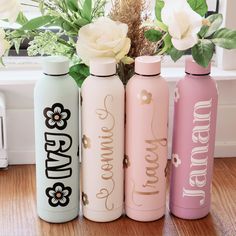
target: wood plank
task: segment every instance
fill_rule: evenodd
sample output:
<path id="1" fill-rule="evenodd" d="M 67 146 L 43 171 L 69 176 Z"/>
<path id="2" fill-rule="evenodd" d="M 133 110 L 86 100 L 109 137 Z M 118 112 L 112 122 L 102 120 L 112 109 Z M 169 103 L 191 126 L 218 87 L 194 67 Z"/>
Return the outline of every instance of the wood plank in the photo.
<path id="1" fill-rule="evenodd" d="M 212 200 L 211 211 L 209 215 L 203 219 L 190 221 L 183 220 L 173 216 L 171 218 L 175 225 L 179 235 L 199 235 L 226 235 L 231 236 L 236 235 L 236 202 L 235 198 L 236 194 L 236 158 L 228 158 L 224 159 L 215 159 L 214 169 L 212 189 Z"/>
<path id="2" fill-rule="evenodd" d="M 11 166 L 6 170 L 0 170 L 0 236 L 11 236 L 18 235 L 22 236 L 39 235 L 109 235 L 113 236 L 118 235 L 168 235 L 172 236 L 179 235 L 225 235 L 227 236 L 236 235 L 236 158 L 225 158 L 215 160 L 212 194 L 212 209 L 210 214 L 203 219 L 193 221 L 181 220 L 169 214 L 168 206 L 165 217 L 155 222 L 145 223 L 134 221 L 125 216 L 111 223 L 96 223 L 88 220 L 80 216 L 79 218 L 64 224 L 50 224 L 38 218 L 36 211 L 35 186 L 35 165 Z M 169 186 L 167 189 L 167 207 L 169 196 Z"/>

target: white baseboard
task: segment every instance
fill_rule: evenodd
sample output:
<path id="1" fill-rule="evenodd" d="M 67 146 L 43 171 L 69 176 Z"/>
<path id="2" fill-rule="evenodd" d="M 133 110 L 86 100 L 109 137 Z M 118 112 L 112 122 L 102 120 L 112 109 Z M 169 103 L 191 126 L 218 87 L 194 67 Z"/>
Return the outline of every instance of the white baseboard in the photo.
<path id="1" fill-rule="evenodd" d="M 8 153 L 9 161 L 9 165 L 13 165 L 30 164 L 35 164 L 35 152 L 34 150 L 32 151 L 14 150 L 16 151 L 9 150 Z"/>
<path id="2" fill-rule="evenodd" d="M 8 150 L 9 164 L 12 165 L 31 164 L 35 164 L 35 152 L 34 150 L 30 151 L 16 150 L 14 151 L 10 150 L 9 152 Z M 216 142 L 215 147 L 215 158 L 219 158 L 236 157 L 236 142 Z M 169 152 L 168 159 L 171 159 L 171 144 L 169 144 Z"/>
<path id="3" fill-rule="evenodd" d="M 227 142 L 216 142 L 215 147 L 215 157 L 236 157 L 236 141 L 234 142 L 229 142 L 225 141 Z"/>

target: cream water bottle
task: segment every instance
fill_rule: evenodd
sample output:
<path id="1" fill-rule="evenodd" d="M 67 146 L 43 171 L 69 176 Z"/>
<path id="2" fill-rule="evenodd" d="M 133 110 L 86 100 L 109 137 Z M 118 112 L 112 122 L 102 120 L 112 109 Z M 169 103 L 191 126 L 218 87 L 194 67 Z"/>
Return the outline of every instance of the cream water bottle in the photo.
<path id="1" fill-rule="evenodd" d="M 39 217 L 46 221 L 56 223 L 66 222 L 77 217 L 79 210 L 79 160 L 77 155 L 78 147 L 78 88 L 74 80 L 68 75 L 69 69 L 69 62 L 67 58 L 61 57 L 49 57 L 44 60 L 43 67 L 44 77 L 37 82 L 34 93 L 35 121 L 36 166 L 37 202 L 37 210 Z"/>
<path id="2" fill-rule="evenodd" d="M 125 208 L 127 216 L 135 220 L 142 221 L 153 221 L 162 217 L 165 213 L 166 191 L 166 175 L 167 153 L 167 137 L 169 93 L 167 83 L 160 75 L 160 69 L 161 63 L 159 58 L 154 56 L 142 56 L 135 59 L 135 74 L 128 82 L 126 90 L 126 155 L 125 162 L 126 166 L 125 175 Z"/>
<path id="3" fill-rule="evenodd" d="M 93 221 L 102 222 L 112 221 L 120 217 L 123 211 L 123 168 L 124 146 L 124 87 L 120 79 L 116 74 L 116 63 L 114 58 L 98 58 L 92 60 L 90 64 L 90 76 L 84 82 L 81 89 L 82 98 L 82 193 L 83 213 L 86 218 Z"/>
<path id="4" fill-rule="evenodd" d="M 186 66 L 185 68 L 186 74 L 185 78 L 179 81 L 175 90 L 174 117 L 173 143 L 172 150 L 171 186 L 170 195 L 170 209 L 171 213 L 178 217 L 185 219 L 198 219 L 207 215 L 210 210 L 210 201 L 213 164 L 215 137 L 218 96 L 216 82 L 210 77 L 211 64 L 206 69 L 200 66 L 190 57 L 186 59 Z"/>

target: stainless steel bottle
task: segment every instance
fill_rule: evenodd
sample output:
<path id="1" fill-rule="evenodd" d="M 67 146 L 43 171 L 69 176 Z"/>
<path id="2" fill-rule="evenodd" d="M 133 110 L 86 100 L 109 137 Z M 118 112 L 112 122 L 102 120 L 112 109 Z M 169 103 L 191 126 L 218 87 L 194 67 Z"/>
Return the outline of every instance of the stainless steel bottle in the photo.
<path id="1" fill-rule="evenodd" d="M 198 219 L 207 215 L 210 211 L 211 195 L 211 186 L 212 180 L 215 138 L 217 111 L 218 96 L 216 82 L 210 77 L 211 64 L 206 68 L 199 66 L 191 57 L 186 59 L 186 74 L 185 78 L 179 81 L 176 87 L 175 93 L 174 114 L 173 144 L 172 149 L 172 162 L 171 175 L 170 198 L 170 212 L 179 217 L 185 219 Z"/>
<path id="2" fill-rule="evenodd" d="M 130 218 L 141 221 L 151 221 L 156 220 L 163 216 L 165 212 L 166 192 L 166 175 L 167 151 L 167 140 L 168 132 L 167 132 L 169 101 L 169 94 L 167 82 L 160 75 L 160 58 L 153 56 L 142 56 L 135 59 L 135 75 L 129 81 L 126 88 L 126 148 L 125 195 L 125 207 L 126 213 Z"/>
<path id="3" fill-rule="evenodd" d="M 46 221 L 56 223 L 65 222 L 73 219 L 78 216 L 79 208 L 79 160 L 77 155 L 78 147 L 78 89 L 76 84 L 72 78 L 68 75 L 69 67 L 69 61 L 63 57 L 49 57 L 44 60 L 43 68 L 45 76 L 37 82 L 34 95 L 35 115 L 35 131 L 36 153 L 36 171 L 37 193 L 37 209 L 39 217 Z"/>
<path id="4" fill-rule="evenodd" d="M 121 81 L 116 74 L 116 61 L 112 58 L 98 58 L 91 61 L 90 68 L 91 75 L 84 82 L 81 89 L 82 97 L 82 185 L 82 193 L 83 213 L 85 217 L 91 220 L 99 222 L 105 222 L 112 221 L 120 217 L 123 211 L 123 168 L 124 146 L 124 87 Z"/>

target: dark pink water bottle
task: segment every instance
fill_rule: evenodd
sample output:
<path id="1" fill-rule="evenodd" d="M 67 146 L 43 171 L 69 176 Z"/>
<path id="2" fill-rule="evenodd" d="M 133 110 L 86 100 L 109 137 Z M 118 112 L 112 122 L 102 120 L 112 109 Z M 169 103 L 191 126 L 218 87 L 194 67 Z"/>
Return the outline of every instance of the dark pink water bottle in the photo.
<path id="1" fill-rule="evenodd" d="M 186 74 L 185 78 L 179 81 L 176 87 L 175 93 L 173 143 L 172 150 L 171 182 L 170 199 L 170 209 L 171 213 L 178 217 L 185 219 L 198 219 L 207 215 L 210 210 L 210 201 L 213 164 L 215 140 L 218 95 L 216 83 L 210 76 L 211 64 L 206 68 L 199 66 L 191 57 L 186 59 L 186 66 L 185 68 Z"/>

